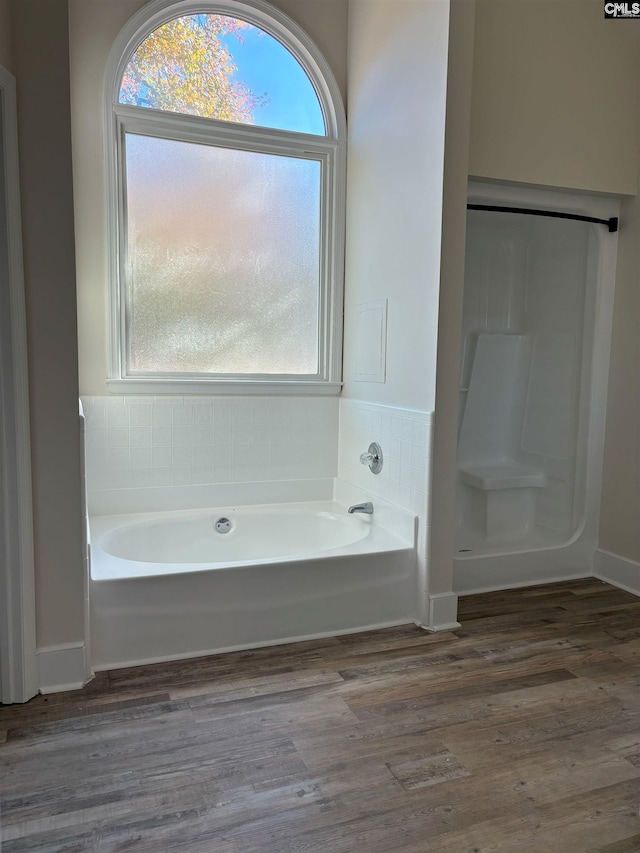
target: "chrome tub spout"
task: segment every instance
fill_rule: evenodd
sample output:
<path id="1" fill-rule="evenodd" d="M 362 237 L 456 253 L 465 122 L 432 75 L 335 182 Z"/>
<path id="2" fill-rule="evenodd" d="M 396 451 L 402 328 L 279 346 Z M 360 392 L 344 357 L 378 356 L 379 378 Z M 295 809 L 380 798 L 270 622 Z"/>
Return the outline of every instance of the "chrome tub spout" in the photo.
<path id="1" fill-rule="evenodd" d="M 348 512 L 350 514 L 356 513 L 373 514 L 374 509 L 372 502 L 365 502 L 359 504 L 353 505 L 349 507 Z"/>

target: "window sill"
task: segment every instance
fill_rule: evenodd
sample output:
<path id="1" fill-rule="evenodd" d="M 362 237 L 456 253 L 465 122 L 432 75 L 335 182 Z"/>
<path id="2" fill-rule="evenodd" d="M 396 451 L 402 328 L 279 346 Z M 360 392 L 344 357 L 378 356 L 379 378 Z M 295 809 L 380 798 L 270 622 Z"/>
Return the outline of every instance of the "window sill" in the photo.
<path id="1" fill-rule="evenodd" d="M 291 380 L 273 380 L 257 381 L 253 380 L 195 379 L 182 379 L 176 380 L 140 378 L 114 378 L 106 380 L 109 391 L 120 394 L 153 395 L 191 395 L 256 396 L 336 396 L 340 394 L 343 382 Z"/>

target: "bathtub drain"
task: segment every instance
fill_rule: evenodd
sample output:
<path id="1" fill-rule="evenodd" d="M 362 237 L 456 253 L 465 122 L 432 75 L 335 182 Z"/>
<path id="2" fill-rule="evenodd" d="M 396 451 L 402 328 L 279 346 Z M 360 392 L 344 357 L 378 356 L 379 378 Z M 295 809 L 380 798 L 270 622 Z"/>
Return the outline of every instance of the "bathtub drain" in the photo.
<path id="1" fill-rule="evenodd" d="M 227 517 L 222 517 L 217 519 L 214 526 L 217 532 L 223 534 L 230 532 L 232 525 L 231 521 Z"/>

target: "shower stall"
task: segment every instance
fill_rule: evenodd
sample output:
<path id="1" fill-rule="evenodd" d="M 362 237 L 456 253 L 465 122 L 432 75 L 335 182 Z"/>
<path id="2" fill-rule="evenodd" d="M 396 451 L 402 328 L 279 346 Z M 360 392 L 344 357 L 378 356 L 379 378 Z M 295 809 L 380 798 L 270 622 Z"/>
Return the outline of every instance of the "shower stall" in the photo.
<path id="1" fill-rule="evenodd" d="M 454 574 L 454 588 L 461 593 L 589 575 L 596 544 L 612 305 L 617 237 L 605 224 L 618 213 L 616 201 L 559 193 L 472 184 L 470 191 L 470 207 L 515 208 L 519 211 L 468 209 L 461 351 Z M 564 214 L 601 219 L 603 223 L 564 218 Z"/>

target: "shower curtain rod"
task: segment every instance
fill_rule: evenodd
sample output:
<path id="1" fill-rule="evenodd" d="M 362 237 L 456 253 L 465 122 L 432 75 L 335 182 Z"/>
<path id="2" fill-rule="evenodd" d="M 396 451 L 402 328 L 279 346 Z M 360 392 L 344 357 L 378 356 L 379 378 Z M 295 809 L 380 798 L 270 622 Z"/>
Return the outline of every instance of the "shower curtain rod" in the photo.
<path id="1" fill-rule="evenodd" d="M 553 211 L 515 207 L 477 204 L 467 204 L 467 210 L 474 210 L 489 211 L 522 214 L 527 214 L 589 222 L 608 226 L 609 233 L 614 233 L 618 231 L 618 217 L 612 217 L 608 219 L 601 219 L 582 215 Z"/>

